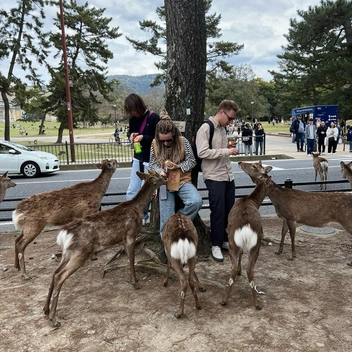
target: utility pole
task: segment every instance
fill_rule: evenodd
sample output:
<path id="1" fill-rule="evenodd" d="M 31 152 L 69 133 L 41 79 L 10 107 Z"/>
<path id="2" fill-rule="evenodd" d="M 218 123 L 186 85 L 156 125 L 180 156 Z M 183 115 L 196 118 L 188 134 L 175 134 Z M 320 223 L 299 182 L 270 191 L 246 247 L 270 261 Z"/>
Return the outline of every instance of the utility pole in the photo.
<path id="1" fill-rule="evenodd" d="M 63 0 L 59 0 L 60 12 L 60 17 L 62 37 L 63 54 L 64 64 L 65 75 L 66 91 L 66 97 L 68 117 L 69 135 L 70 145 L 71 157 L 71 161 L 74 162 L 76 161 L 75 158 L 74 139 L 73 126 L 72 109 L 70 91 L 70 84 L 69 71 L 67 59 L 66 40 L 64 22 Z"/>

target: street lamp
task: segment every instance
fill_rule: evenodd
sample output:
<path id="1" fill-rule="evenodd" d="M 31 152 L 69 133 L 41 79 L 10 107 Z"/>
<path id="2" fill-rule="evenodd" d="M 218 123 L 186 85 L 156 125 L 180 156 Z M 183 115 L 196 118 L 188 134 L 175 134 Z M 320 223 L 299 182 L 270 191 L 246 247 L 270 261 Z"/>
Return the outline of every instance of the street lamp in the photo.
<path id="1" fill-rule="evenodd" d="M 114 112 L 114 123 L 116 127 L 117 122 L 117 118 L 116 114 L 117 110 L 117 105 L 115 104 L 113 104 Z"/>
<path id="2" fill-rule="evenodd" d="M 253 109 L 254 101 L 252 101 L 251 104 L 252 116 L 252 120 L 254 116 L 253 115 Z"/>

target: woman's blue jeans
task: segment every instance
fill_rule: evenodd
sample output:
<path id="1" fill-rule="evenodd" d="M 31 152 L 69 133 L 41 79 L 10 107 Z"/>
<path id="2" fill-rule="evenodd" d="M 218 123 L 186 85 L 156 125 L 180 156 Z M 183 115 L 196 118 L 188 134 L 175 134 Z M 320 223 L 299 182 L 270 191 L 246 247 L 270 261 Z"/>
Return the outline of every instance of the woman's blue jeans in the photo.
<path id="1" fill-rule="evenodd" d="M 131 175 L 130 178 L 130 182 L 127 191 L 126 196 L 126 200 L 130 200 L 134 198 L 139 191 L 142 186 L 144 182 L 144 181 L 140 179 L 136 172 L 141 170 L 140 169 L 140 161 L 134 158 L 133 158 Z M 148 205 L 144 212 L 143 219 L 147 220 L 149 216 L 148 214 L 149 206 L 149 202 Z M 149 163 L 144 162 L 143 164 L 144 168 L 144 172 L 147 173 L 149 167 Z"/>
<path id="2" fill-rule="evenodd" d="M 159 199 L 160 213 L 160 234 L 162 234 L 165 224 L 170 217 L 175 214 L 175 193 L 177 194 L 184 204 L 183 208 L 178 210 L 178 213 L 181 213 L 187 216 L 192 220 L 195 218 L 198 212 L 202 206 L 202 199 L 194 185 L 189 182 L 185 182 L 180 188 L 177 192 L 174 192 L 167 191 L 167 199 Z"/>

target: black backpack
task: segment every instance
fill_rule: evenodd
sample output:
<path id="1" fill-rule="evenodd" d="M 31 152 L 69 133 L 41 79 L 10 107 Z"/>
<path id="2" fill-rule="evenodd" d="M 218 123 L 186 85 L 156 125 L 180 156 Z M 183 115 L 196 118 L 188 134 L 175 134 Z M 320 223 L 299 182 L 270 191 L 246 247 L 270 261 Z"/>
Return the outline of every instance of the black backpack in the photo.
<path id="1" fill-rule="evenodd" d="M 203 159 L 198 156 L 196 145 L 196 140 L 195 136 L 192 145 L 193 154 L 194 154 L 196 160 L 196 164 L 192 171 L 198 173 L 202 171 L 201 168 L 202 160 Z M 214 124 L 209 120 L 205 120 L 204 123 L 209 125 L 210 129 L 209 148 L 212 149 L 212 141 L 214 133 Z"/>

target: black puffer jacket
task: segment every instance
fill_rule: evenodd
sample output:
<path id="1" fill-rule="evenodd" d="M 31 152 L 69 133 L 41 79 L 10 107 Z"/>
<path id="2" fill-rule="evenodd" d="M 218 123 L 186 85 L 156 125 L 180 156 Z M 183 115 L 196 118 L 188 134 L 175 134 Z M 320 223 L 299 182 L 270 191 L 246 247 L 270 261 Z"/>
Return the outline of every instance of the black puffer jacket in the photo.
<path id="1" fill-rule="evenodd" d="M 160 116 L 156 113 L 152 111 L 151 115 L 148 109 L 143 116 L 139 117 L 130 117 L 129 122 L 129 133 L 138 133 L 143 123 L 145 117 L 148 115 L 146 124 L 142 132 L 143 138 L 140 143 L 142 148 L 142 153 L 138 154 L 134 153 L 134 158 L 135 158 L 144 162 L 149 162 L 151 145 L 152 141 L 155 137 L 156 124 L 160 121 Z"/>

